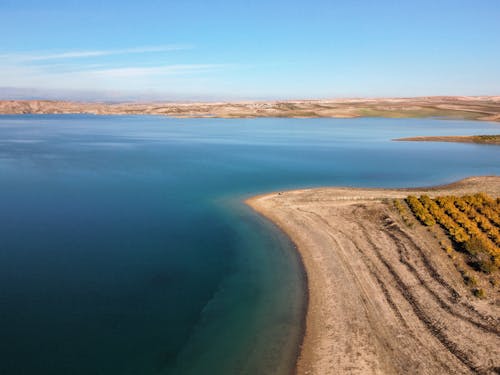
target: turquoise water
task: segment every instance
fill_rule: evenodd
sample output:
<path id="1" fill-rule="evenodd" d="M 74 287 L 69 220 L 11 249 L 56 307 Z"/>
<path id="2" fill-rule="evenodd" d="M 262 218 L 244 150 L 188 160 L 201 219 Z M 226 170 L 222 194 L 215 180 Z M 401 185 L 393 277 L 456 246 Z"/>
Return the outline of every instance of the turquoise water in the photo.
<path id="1" fill-rule="evenodd" d="M 95 116 L 0 116 L 0 336 L 0 374 L 142 374 L 288 374 L 301 336 L 304 301 L 304 282 L 299 262 L 291 244 L 280 232 L 241 203 L 244 198 L 264 191 L 324 185 L 387 186 L 407 186 L 445 183 L 470 175 L 500 174 L 500 147 L 465 144 L 391 142 L 391 138 L 420 135 L 488 134 L 499 130 L 499 124 L 459 121 L 395 119 L 172 119 L 159 117 Z"/>

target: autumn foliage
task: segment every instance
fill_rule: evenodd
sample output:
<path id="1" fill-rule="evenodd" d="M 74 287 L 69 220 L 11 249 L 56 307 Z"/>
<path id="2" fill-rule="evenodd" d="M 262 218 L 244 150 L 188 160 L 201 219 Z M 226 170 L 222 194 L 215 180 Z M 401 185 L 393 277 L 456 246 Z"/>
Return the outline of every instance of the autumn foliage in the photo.
<path id="1" fill-rule="evenodd" d="M 459 248 L 467 253 L 470 258 L 470 263 L 478 269 L 488 273 L 492 272 L 500 267 L 500 200 L 492 198 L 483 193 L 461 197 L 449 196 L 438 197 L 433 199 L 426 195 L 418 197 L 412 196 L 407 197 L 406 201 L 416 218 L 426 226 L 440 225 Z"/>

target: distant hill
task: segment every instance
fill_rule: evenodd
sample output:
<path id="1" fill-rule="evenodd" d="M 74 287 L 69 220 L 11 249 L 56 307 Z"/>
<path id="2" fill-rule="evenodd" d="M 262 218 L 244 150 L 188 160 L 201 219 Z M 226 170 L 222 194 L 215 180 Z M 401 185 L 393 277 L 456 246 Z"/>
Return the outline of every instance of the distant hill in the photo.
<path id="1" fill-rule="evenodd" d="M 8 100 L 0 101 L 0 114 L 76 114 L 80 113 L 97 114 L 116 114 L 125 115 L 142 114 L 161 115 L 177 117 L 207 117 L 230 118 L 273 117 L 313 118 L 325 117 L 336 118 L 371 117 L 404 118 L 422 118 L 437 117 L 461 119 L 491 121 L 500 121 L 500 96 L 468 97 L 458 97 L 443 96 L 439 97 L 395 98 L 349 99 L 269 101 L 215 102 L 191 102 L 107 103 L 60 101 L 42 100 Z"/>

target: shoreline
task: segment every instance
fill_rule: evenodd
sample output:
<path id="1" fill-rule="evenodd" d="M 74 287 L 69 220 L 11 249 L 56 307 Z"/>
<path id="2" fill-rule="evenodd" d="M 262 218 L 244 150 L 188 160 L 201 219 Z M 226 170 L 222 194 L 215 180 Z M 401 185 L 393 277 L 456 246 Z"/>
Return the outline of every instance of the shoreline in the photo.
<path id="1" fill-rule="evenodd" d="M 303 255 L 297 244 L 290 235 L 286 232 L 285 228 L 281 227 L 278 223 L 257 209 L 252 203 L 262 197 L 269 195 L 266 193 L 250 197 L 244 200 L 243 203 L 259 216 L 269 222 L 268 224 L 272 226 L 272 229 L 280 231 L 289 241 L 297 259 L 301 274 L 303 293 L 303 305 L 301 311 L 301 319 L 299 323 L 300 324 L 298 339 L 298 344 L 294 352 L 294 359 L 295 363 L 289 375 L 297 375 L 298 373 L 296 364 L 297 364 L 301 355 L 303 343 L 306 335 L 307 325 L 307 316 L 309 308 L 309 303 L 310 297 L 308 273 L 304 263 Z"/>
<path id="2" fill-rule="evenodd" d="M 58 100 L 0 100 L 0 114 L 84 114 L 107 115 L 158 115 L 177 118 L 318 118 L 435 118 L 500 122 L 500 96 L 454 96 L 434 96 L 432 97 L 394 98 L 321 99 L 251 101 L 189 102 L 118 102 L 114 103 L 94 102 L 81 102 Z"/>
<path id="3" fill-rule="evenodd" d="M 464 143 L 468 143 L 486 145 L 500 145 L 500 135 L 474 135 L 472 136 L 426 136 L 410 137 L 393 139 L 393 141 L 399 141 L 422 142 L 443 142 Z"/>
<path id="4" fill-rule="evenodd" d="M 468 344 L 451 334 L 455 326 L 485 323 L 489 314 L 498 317 L 500 311 L 468 296 L 461 280 L 457 279 L 456 270 L 451 268 L 444 252 L 428 253 L 427 249 L 433 241 L 421 232 L 416 236 L 402 226 L 397 228 L 401 233 L 391 239 L 392 233 L 377 233 L 377 226 L 392 215 L 384 211 L 383 200 L 403 198 L 410 194 L 464 194 L 482 191 L 499 196 L 500 192 L 500 176 L 467 178 L 450 184 L 420 188 L 359 188 L 341 187 L 302 189 L 260 195 L 247 199 L 245 203 L 279 227 L 295 246 L 306 273 L 307 301 L 305 330 L 296 365 L 296 374 L 357 373 L 399 373 L 411 371 L 468 373 L 475 372 L 480 361 L 487 361 L 488 355 L 499 358 L 500 353 L 490 353 L 480 345 L 499 345 L 500 341 L 497 328 L 492 327 L 485 337 L 473 330 L 466 339 L 477 345 L 473 359 L 464 353 Z M 404 241 L 419 251 L 415 259 L 409 257 L 415 270 L 411 272 L 399 264 L 397 246 L 393 246 L 394 254 L 385 251 L 384 245 L 390 247 L 388 241 Z M 446 303 L 447 288 L 458 294 L 463 302 L 443 310 L 427 309 L 435 303 L 433 293 L 439 295 L 437 307 Z M 428 287 L 412 297 L 413 287 L 409 287 L 419 278 Z M 423 265 L 429 265 L 443 272 L 432 279 Z M 438 319 L 446 328 L 436 335 L 433 319 Z M 409 360 L 416 348 L 422 351 Z M 456 317 L 463 315 L 468 318 L 462 321 Z M 394 214 L 390 222 L 398 219 Z M 448 309 L 457 313 L 449 315 Z"/>

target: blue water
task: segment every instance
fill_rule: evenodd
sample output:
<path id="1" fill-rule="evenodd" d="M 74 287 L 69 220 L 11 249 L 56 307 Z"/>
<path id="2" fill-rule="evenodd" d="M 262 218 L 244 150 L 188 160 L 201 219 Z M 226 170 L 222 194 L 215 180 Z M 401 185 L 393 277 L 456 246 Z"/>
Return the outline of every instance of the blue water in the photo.
<path id="1" fill-rule="evenodd" d="M 491 123 L 423 119 L 175 119 L 143 116 L 0 116 L 0 374 L 107 374 L 288 374 L 293 363 L 303 326 L 304 279 L 295 251 L 284 235 L 241 203 L 244 198 L 264 191 L 324 185 L 382 186 L 409 186 L 445 183 L 470 175 L 500 174 L 500 147 L 468 144 L 391 142 L 391 138 L 420 135 L 497 134 L 500 125 Z"/>

